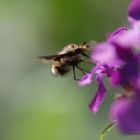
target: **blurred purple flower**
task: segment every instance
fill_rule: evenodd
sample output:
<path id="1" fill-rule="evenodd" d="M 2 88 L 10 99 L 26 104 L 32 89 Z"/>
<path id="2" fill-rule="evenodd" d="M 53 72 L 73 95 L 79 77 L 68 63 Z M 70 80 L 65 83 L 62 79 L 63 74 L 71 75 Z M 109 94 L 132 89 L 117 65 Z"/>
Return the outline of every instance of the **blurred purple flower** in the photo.
<path id="1" fill-rule="evenodd" d="M 91 73 L 89 73 L 84 76 L 83 77 L 79 82 L 80 87 L 81 86 L 84 86 L 92 82 L 91 79 L 93 79 L 94 76 L 96 76 L 96 78 L 98 85 L 98 89 L 95 96 L 89 106 L 90 110 L 95 113 L 97 112 L 102 104 L 104 99 L 106 95 L 106 89 L 104 85 L 103 79 L 105 75 L 108 75 L 108 67 L 102 65 L 98 65 L 96 66 L 92 69 Z"/>
<path id="2" fill-rule="evenodd" d="M 127 48 L 119 46 L 116 45 L 116 52 L 118 56 L 123 62 L 117 70 L 116 68 L 114 72 L 113 70 L 110 76 L 113 83 L 114 80 L 116 82 L 112 84 L 118 83 L 115 85 L 119 85 L 123 87 L 129 86 L 138 89 L 136 88 L 140 88 L 138 87 L 140 86 L 135 83 L 140 80 L 138 80 L 140 73 L 140 60 L 139 62 L 140 57 L 135 51 L 128 47 Z M 116 79 L 116 75 L 118 76 Z"/>
<path id="3" fill-rule="evenodd" d="M 108 38 L 108 41 L 114 43 L 112 42 L 116 41 L 117 38 L 121 35 L 127 32 L 128 29 L 125 27 L 121 27 L 119 28 L 112 33 L 111 34 Z"/>
<path id="4" fill-rule="evenodd" d="M 108 66 L 108 70 L 112 70 L 109 73 L 109 77 L 112 85 L 115 86 L 119 86 L 126 87 L 130 86 L 138 89 L 139 88 L 140 74 L 140 52 L 136 51 L 135 45 L 135 40 L 134 42 L 130 41 L 133 45 L 128 44 L 129 40 L 126 40 L 125 46 L 124 43 L 121 43 L 120 39 L 123 39 L 124 36 L 130 36 L 131 33 L 126 28 L 122 27 L 113 32 L 107 41 L 99 44 L 96 47 L 93 51 L 92 56 L 93 61 L 102 65 L 104 65 Z M 137 38 L 140 37 L 139 35 Z"/>
<path id="5" fill-rule="evenodd" d="M 128 20 L 132 23 L 132 27 L 125 32 L 121 34 L 116 38 L 113 41 L 114 46 L 116 47 L 116 51 L 118 58 L 122 60 L 124 63 L 120 65 L 120 67 L 117 71 L 113 71 L 111 75 L 112 81 L 114 84 L 122 86 L 125 92 L 125 96 L 114 101 L 111 107 L 110 115 L 113 122 L 117 120 L 117 125 L 120 131 L 125 134 L 140 134 L 140 108 L 139 110 L 140 102 L 140 0 L 132 0 L 131 4 L 129 5 L 129 9 L 128 11 L 129 15 Z"/>
<path id="6" fill-rule="evenodd" d="M 129 21 L 140 20 L 140 0 L 132 0 L 129 6 L 128 10 L 128 14 L 129 16 L 128 15 Z"/>
<path id="7" fill-rule="evenodd" d="M 114 102 L 111 107 L 110 115 L 111 117 L 111 121 L 117 121 L 117 125 L 120 131 L 125 134 L 140 134 L 140 111 L 139 107 L 140 103 L 140 93 L 135 93 L 135 96 L 133 98 L 129 98 L 124 96 L 125 97 L 120 98 L 115 101 Z"/>
<path id="8" fill-rule="evenodd" d="M 109 42 L 104 42 L 99 44 L 98 44 L 95 49 L 94 48 L 91 58 L 92 56 L 93 61 L 94 61 L 99 64 L 106 65 L 111 68 L 114 67 L 118 67 L 124 62 L 120 59 L 119 58 L 116 51 L 116 47 L 112 44 Z"/>
<path id="9" fill-rule="evenodd" d="M 97 44 L 94 48 L 92 53 L 91 58 L 97 65 L 92 69 L 91 73 L 86 74 L 79 82 L 79 86 L 84 86 L 88 84 L 92 83 L 93 77 L 95 77 L 98 84 L 98 89 L 92 101 L 89 106 L 92 112 L 96 113 L 99 109 L 106 95 L 106 89 L 103 80 L 105 76 L 109 78 L 112 87 L 117 87 L 118 86 L 122 87 L 125 94 L 123 94 L 122 98 L 118 98 L 118 99 L 114 101 L 111 107 L 110 115 L 112 122 L 117 121 L 117 125 L 119 129 L 122 133 L 127 134 L 140 134 L 140 108 L 139 110 L 140 102 L 140 0 L 133 0 L 129 6 L 128 15 L 129 13 L 129 20 L 132 25 L 130 29 L 123 27 L 118 28 L 116 31 L 111 34 L 107 40 L 101 43 Z"/>
<path id="10" fill-rule="evenodd" d="M 103 102 L 106 95 L 106 91 L 103 81 L 103 76 L 101 72 L 96 79 L 97 79 L 98 85 L 99 85 L 98 90 L 95 96 L 89 106 L 89 108 L 90 108 L 92 112 L 96 113 L 99 109 Z"/>
<path id="11" fill-rule="evenodd" d="M 92 83 L 92 76 L 93 78 L 92 73 L 86 73 L 86 76 L 85 74 L 79 82 L 79 85 L 82 86 L 84 86 Z"/>
<path id="12" fill-rule="evenodd" d="M 118 43 L 124 46 L 132 47 L 133 48 L 140 49 L 140 21 L 137 21 L 132 24 L 132 28 L 130 29 L 126 32 L 125 32 L 122 34 L 120 36 L 117 40 Z"/>

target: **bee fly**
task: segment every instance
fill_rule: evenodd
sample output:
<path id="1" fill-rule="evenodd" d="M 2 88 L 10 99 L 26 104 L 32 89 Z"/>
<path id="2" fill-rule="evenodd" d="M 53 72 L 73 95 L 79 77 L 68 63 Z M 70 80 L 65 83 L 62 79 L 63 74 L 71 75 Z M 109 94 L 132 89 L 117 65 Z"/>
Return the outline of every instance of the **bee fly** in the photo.
<path id="1" fill-rule="evenodd" d="M 89 63 L 95 65 L 90 61 L 90 57 L 86 54 L 85 53 L 86 51 L 91 50 L 91 49 L 95 44 L 95 42 L 93 42 L 88 44 L 84 43 L 83 45 L 70 44 L 65 47 L 59 52 L 55 55 L 46 56 L 42 56 L 38 57 L 41 62 L 47 64 L 51 63 L 51 70 L 54 75 L 63 75 L 70 71 L 72 69 L 73 69 L 74 79 L 76 80 L 80 80 L 76 78 L 75 71 L 75 67 L 79 69 L 84 75 L 86 71 L 79 66 L 78 64 L 83 61 L 84 62 Z"/>

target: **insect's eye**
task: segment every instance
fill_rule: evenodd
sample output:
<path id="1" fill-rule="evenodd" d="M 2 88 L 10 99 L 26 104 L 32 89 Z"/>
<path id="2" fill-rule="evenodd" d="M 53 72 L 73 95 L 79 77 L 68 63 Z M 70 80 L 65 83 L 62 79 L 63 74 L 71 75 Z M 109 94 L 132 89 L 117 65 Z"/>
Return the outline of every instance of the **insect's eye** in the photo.
<path id="1" fill-rule="evenodd" d="M 71 48 L 75 48 L 75 47 L 74 43 L 72 46 L 71 44 Z"/>

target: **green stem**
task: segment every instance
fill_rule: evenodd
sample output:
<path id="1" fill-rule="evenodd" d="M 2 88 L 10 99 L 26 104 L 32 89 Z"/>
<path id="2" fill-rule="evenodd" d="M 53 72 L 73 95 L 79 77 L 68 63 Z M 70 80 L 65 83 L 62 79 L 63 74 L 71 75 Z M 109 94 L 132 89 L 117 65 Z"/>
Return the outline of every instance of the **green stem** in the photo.
<path id="1" fill-rule="evenodd" d="M 117 124 L 117 121 L 114 122 L 110 124 L 101 132 L 99 140 L 104 140 L 107 133 L 113 129 Z"/>

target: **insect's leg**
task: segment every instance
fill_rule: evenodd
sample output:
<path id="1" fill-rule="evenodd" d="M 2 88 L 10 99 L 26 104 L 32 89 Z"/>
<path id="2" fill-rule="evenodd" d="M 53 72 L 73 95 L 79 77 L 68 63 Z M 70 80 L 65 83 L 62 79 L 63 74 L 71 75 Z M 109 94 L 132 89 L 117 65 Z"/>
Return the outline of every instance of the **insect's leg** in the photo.
<path id="1" fill-rule="evenodd" d="M 87 60 L 83 58 L 81 58 L 81 61 L 86 62 L 84 63 L 90 64 L 94 66 L 97 66 L 95 64 L 90 61 Z"/>
<path id="2" fill-rule="evenodd" d="M 76 77 L 75 66 L 73 66 L 73 76 L 75 81 L 78 81 L 81 80 Z"/>
<path id="3" fill-rule="evenodd" d="M 76 69 L 77 68 L 85 75 L 87 73 L 88 73 L 90 72 L 82 68 L 78 65 L 76 65 Z"/>
<path id="4" fill-rule="evenodd" d="M 82 61 L 95 66 L 96 65 L 92 62 L 91 58 L 86 54 L 84 53 L 81 54 L 89 59 L 89 60 L 82 58 L 81 59 Z"/>
<path id="5" fill-rule="evenodd" d="M 78 79 L 76 76 L 75 67 L 80 70 L 83 74 L 84 75 L 88 72 L 90 71 L 88 71 L 83 69 L 77 65 L 72 67 L 73 68 L 73 72 L 74 80 L 77 81 L 81 80 L 82 79 Z"/>
<path id="6" fill-rule="evenodd" d="M 117 121 L 114 122 L 110 124 L 101 132 L 99 140 L 104 140 L 107 133 L 113 129 L 117 124 Z"/>
<path id="7" fill-rule="evenodd" d="M 76 68 L 80 70 L 83 74 L 84 76 L 86 73 L 90 73 L 90 72 L 84 69 L 77 65 L 76 64 Z M 90 82 L 95 85 L 97 85 L 94 81 Z M 81 79 L 80 78 L 80 80 L 81 80 Z"/>

